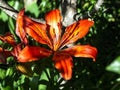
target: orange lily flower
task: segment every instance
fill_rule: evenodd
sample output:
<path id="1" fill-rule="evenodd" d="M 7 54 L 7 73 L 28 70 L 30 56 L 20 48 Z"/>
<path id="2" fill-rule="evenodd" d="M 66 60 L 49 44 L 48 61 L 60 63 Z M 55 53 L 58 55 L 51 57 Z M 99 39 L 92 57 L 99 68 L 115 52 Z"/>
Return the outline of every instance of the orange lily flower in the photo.
<path id="1" fill-rule="evenodd" d="M 66 28 L 64 33 L 63 34 L 61 22 L 61 17 L 62 17 L 59 10 L 53 10 L 47 13 L 45 18 L 46 22 L 46 24 L 39 23 L 32 20 L 26 16 L 24 14 L 24 9 L 22 9 L 19 13 L 17 18 L 16 27 L 16 32 L 23 42 L 28 43 L 26 35 L 28 35 L 30 36 L 39 43 L 48 45 L 50 48 L 51 49 L 42 48 L 44 47 L 32 46 L 27 46 L 19 53 L 18 57 L 18 61 L 21 62 L 28 62 L 37 60 L 48 56 L 52 54 L 53 55 L 53 59 L 56 69 L 58 69 L 60 72 L 63 78 L 67 80 L 71 79 L 72 75 L 73 62 L 72 61 L 72 56 L 76 57 L 80 57 L 93 58 L 94 62 L 95 61 L 97 50 L 96 48 L 89 45 L 75 45 L 67 48 L 64 46 L 66 46 L 75 42 L 79 39 L 84 37 L 89 31 L 89 28 L 95 23 L 91 20 L 85 19 L 86 20 L 81 20 L 75 23 L 74 23 Z"/>

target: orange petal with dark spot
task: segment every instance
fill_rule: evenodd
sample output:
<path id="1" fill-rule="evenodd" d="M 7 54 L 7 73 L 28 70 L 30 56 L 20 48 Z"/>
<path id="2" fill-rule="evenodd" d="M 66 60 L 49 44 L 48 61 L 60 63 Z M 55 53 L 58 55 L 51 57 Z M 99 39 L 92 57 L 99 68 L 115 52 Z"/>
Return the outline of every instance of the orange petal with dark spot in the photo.
<path id="1" fill-rule="evenodd" d="M 48 32 L 50 37 L 52 41 L 53 46 L 53 50 L 56 51 L 58 49 L 60 41 L 61 35 L 61 15 L 59 10 L 58 9 L 54 9 L 56 10 L 53 10 L 47 13 L 45 19 L 48 26 Z"/>
<path id="2" fill-rule="evenodd" d="M 66 46 L 64 45 L 70 44 L 76 41 L 81 38 L 83 38 L 89 31 L 89 29 L 92 25 L 93 27 L 94 22 L 92 20 L 86 19 L 85 20 L 81 20 L 78 22 L 74 23 L 66 28 L 65 32 L 62 37 L 61 42 L 61 47 Z"/>
<path id="3" fill-rule="evenodd" d="M 45 44 L 46 44 L 51 48 L 52 47 L 51 42 L 48 37 L 47 34 L 46 29 L 46 25 L 41 23 L 36 22 L 32 20 L 28 17 L 24 15 L 24 9 L 20 11 L 17 18 L 16 27 L 16 32 L 17 34 L 21 39 L 24 43 L 27 43 L 27 39 L 26 36 L 27 34 L 40 43 Z"/>
<path id="4" fill-rule="evenodd" d="M 56 52 L 58 53 L 55 53 L 53 57 L 53 60 L 55 63 L 56 70 L 57 68 L 60 72 L 62 76 L 65 80 L 67 80 L 71 79 L 72 75 L 72 66 L 73 68 L 72 58 L 69 54 L 61 52 Z"/>
<path id="5" fill-rule="evenodd" d="M 21 62 L 29 62 L 38 60 L 42 58 L 44 58 L 50 56 L 52 52 L 51 51 L 44 48 L 39 47 L 35 46 L 27 46 L 19 53 L 18 57 L 18 61 Z"/>
<path id="6" fill-rule="evenodd" d="M 25 25 L 24 18 L 24 9 L 22 9 L 18 14 L 16 22 L 16 34 L 20 37 L 21 41 L 25 43 L 26 45 L 28 42 L 28 41 L 26 37 L 26 31 L 24 29 L 24 23 Z"/>
<path id="7" fill-rule="evenodd" d="M 63 52 L 68 53 L 72 56 L 79 57 L 83 57 L 90 58 L 94 59 L 92 60 L 95 61 L 97 53 L 97 49 L 96 48 L 89 45 L 76 45 L 74 46 L 63 50 Z"/>

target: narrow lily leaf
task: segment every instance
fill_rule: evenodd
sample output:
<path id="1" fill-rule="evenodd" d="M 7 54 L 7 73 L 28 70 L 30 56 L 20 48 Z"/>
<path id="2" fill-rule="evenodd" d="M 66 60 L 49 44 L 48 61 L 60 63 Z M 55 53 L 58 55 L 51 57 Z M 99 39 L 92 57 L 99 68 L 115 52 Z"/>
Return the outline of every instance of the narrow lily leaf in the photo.
<path id="1" fill-rule="evenodd" d="M 8 22 L 8 27 L 9 25 L 10 32 L 14 37 L 17 43 L 19 40 L 15 32 L 15 25 L 12 18 L 9 17 Z"/>
<path id="2" fill-rule="evenodd" d="M 63 51 L 70 54 L 71 56 L 80 57 L 93 58 L 93 60 L 94 62 L 97 54 L 97 49 L 96 48 L 89 45 L 76 45 L 74 46 L 63 50 Z"/>
<path id="3" fill-rule="evenodd" d="M 72 66 L 73 68 L 72 58 L 69 54 L 60 52 L 58 52 L 54 54 L 53 59 L 55 63 L 55 67 L 59 70 L 62 76 L 65 80 L 67 80 L 71 79 L 72 75 Z M 59 58 L 58 59 L 58 57 L 59 57 Z"/>
<path id="4" fill-rule="evenodd" d="M 66 28 L 66 29 L 61 41 L 61 46 L 65 46 L 66 45 L 74 42 L 81 38 L 83 38 L 89 31 L 89 29 L 92 25 L 93 27 L 94 22 L 92 20 L 86 19 L 84 20 L 80 20 L 80 21 L 73 24 Z"/>
<path id="5" fill-rule="evenodd" d="M 42 58 L 50 56 L 51 53 L 52 52 L 47 49 L 35 46 L 27 46 L 19 53 L 18 57 L 18 61 L 21 62 L 26 62 L 35 61 Z"/>
<path id="6" fill-rule="evenodd" d="M 53 10 L 47 13 L 45 18 L 46 20 L 46 22 L 49 26 L 49 31 L 48 31 L 50 35 L 51 40 L 52 38 L 53 44 L 53 48 L 55 52 L 58 48 L 59 43 L 61 35 L 61 18 L 60 11 L 56 9 L 57 10 Z"/>

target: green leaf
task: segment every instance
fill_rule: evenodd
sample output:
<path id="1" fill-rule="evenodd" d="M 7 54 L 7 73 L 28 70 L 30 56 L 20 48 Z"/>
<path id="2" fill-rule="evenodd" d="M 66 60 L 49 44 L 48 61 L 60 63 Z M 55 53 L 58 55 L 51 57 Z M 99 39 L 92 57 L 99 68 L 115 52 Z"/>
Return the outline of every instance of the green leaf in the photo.
<path id="1" fill-rule="evenodd" d="M 26 11 L 28 11 L 33 14 L 36 16 L 34 17 L 38 17 L 40 12 L 39 13 L 39 8 L 36 2 L 33 2 L 33 3 L 29 5 L 26 7 Z"/>
<path id="2" fill-rule="evenodd" d="M 3 43 L 0 39 L 0 45 L 4 44 Z"/>
<path id="3" fill-rule="evenodd" d="M 37 90 L 46 90 L 47 86 L 45 85 L 40 84 L 39 87 L 39 89 Z"/>
<path id="4" fill-rule="evenodd" d="M 83 5 L 83 9 L 84 9 L 89 6 L 89 3 L 87 2 Z"/>
<path id="5" fill-rule="evenodd" d="M 106 67 L 106 70 L 109 71 L 110 71 L 120 74 L 120 56 L 118 56 L 111 64 Z"/>
<path id="6" fill-rule="evenodd" d="M 12 18 L 10 17 L 9 16 L 8 22 L 8 26 L 11 33 L 11 35 L 12 33 L 14 37 L 17 42 L 19 41 L 19 40 L 15 32 L 15 24 Z"/>
<path id="7" fill-rule="evenodd" d="M 34 76 L 31 81 L 30 84 L 32 90 L 38 90 L 38 86 L 39 78 L 38 76 Z"/>
<path id="8" fill-rule="evenodd" d="M 0 19 L 5 22 L 8 20 L 8 17 L 2 10 L 0 14 Z"/>
<path id="9" fill-rule="evenodd" d="M 8 68 L 6 72 L 6 76 L 12 76 L 14 72 L 13 68 Z"/>
<path id="10" fill-rule="evenodd" d="M 44 71 L 43 71 L 41 75 L 40 80 L 45 80 L 49 81 L 49 75 L 48 77 L 49 73 L 48 75 L 48 70 Z M 47 74 L 46 75 L 46 73 L 47 73 Z"/>
<path id="11" fill-rule="evenodd" d="M 23 84 L 25 81 L 25 75 L 21 75 L 18 80 L 17 83 L 19 85 Z"/>
<path id="12" fill-rule="evenodd" d="M 13 23 L 13 19 L 11 18 L 9 18 L 8 23 L 9 28 L 11 33 L 14 34 L 15 32 L 15 24 Z"/>
<path id="13" fill-rule="evenodd" d="M 6 76 L 6 70 L 2 69 L 0 69 L 0 79 L 4 79 Z"/>
<path id="14" fill-rule="evenodd" d="M 4 87 L 3 86 L 2 90 L 13 90 L 12 87 L 8 86 Z"/>

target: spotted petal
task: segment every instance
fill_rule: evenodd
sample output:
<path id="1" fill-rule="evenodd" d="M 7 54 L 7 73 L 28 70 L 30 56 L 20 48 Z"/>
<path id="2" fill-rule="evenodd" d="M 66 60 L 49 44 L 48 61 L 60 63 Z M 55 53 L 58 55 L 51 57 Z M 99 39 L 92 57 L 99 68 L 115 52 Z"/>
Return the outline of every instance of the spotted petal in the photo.
<path id="1" fill-rule="evenodd" d="M 28 42 L 28 41 L 26 37 L 26 31 L 24 29 L 24 22 L 25 24 L 24 19 L 24 9 L 22 9 L 18 14 L 16 22 L 16 34 L 20 37 L 21 41 L 25 43 L 26 45 Z"/>
<path id="2" fill-rule="evenodd" d="M 35 46 L 27 46 L 19 53 L 18 57 L 18 61 L 21 62 L 28 62 L 35 61 L 42 58 L 50 56 L 51 52 L 52 51 L 47 50 L 47 49 Z"/>
<path id="3" fill-rule="evenodd" d="M 93 60 L 94 61 L 95 61 L 97 53 L 97 49 L 96 48 L 89 45 L 77 45 L 63 50 L 65 53 L 69 53 L 71 56 L 80 57 L 92 58 Z"/>
<path id="4" fill-rule="evenodd" d="M 61 52 L 58 52 L 54 54 L 53 59 L 55 63 L 55 67 L 59 70 L 62 76 L 65 80 L 67 80 L 71 79 L 72 75 L 72 66 L 73 68 L 72 58 L 69 54 Z"/>
<path id="5" fill-rule="evenodd" d="M 17 18 L 17 23 L 16 32 L 21 39 L 24 40 L 25 39 L 26 41 L 25 37 L 26 39 L 26 33 L 32 37 L 34 39 L 40 43 L 45 44 L 46 44 L 51 47 L 51 42 L 48 37 L 46 33 L 46 25 L 45 25 L 41 23 L 36 22 L 32 20 L 26 16 L 24 14 L 24 9 L 20 11 Z"/>
<path id="6" fill-rule="evenodd" d="M 53 46 L 53 50 L 56 51 L 58 48 L 60 40 L 61 34 L 61 18 L 60 11 L 56 9 L 57 10 L 53 10 L 47 13 L 45 18 L 46 20 L 47 26 L 48 24 L 48 29 L 49 35 L 52 41 Z"/>
<path id="7" fill-rule="evenodd" d="M 86 19 L 84 20 L 80 20 L 80 21 L 73 24 L 67 27 L 63 36 L 61 40 L 61 47 L 66 46 L 64 45 L 70 44 L 78 40 L 79 39 L 84 37 L 88 32 L 90 27 L 93 26 L 94 22 L 92 20 Z"/>

